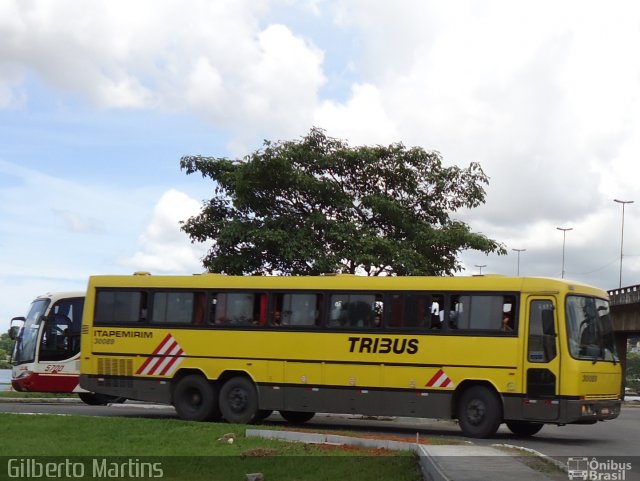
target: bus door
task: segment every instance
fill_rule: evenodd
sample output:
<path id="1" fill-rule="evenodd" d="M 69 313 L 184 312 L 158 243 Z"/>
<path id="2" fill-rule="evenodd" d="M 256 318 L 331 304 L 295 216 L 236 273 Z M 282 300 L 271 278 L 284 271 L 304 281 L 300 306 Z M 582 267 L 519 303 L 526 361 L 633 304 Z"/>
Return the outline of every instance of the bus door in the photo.
<path id="1" fill-rule="evenodd" d="M 528 420 L 551 421 L 557 419 L 559 415 L 560 357 L 558 348 L 557 327 L 557 317 L 553 298 L 536 297 L 529 299 L 528 310 L 528 331 L 526 335 L 524 358 L 524 373 L 525 397 L 523 401 L 523 417 Z"/>

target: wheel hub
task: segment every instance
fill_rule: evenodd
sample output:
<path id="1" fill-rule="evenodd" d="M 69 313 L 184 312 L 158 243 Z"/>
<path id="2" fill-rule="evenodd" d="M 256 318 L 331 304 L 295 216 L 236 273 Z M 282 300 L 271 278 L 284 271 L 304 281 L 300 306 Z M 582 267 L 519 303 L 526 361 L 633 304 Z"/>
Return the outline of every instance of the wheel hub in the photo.
<path id="1" fill-rule="evenodd" d="M 477 426 L 477 425 L 481 424 L 485 417 L 486 411 L 486 406 L 482 401 L 478 400 L 474 400 L 470 402 L 467 408 L 467 418 L 470 423 Z"/>
<path id="2" fill-rule="evenodd" d="M 231 390 L 228 397 L 229 405 L 232 411 L 237 412 L 242 412 L 246 408 L 248 401 L 248 396 L 245 390 L 239 388 L 235 388 Z"/>

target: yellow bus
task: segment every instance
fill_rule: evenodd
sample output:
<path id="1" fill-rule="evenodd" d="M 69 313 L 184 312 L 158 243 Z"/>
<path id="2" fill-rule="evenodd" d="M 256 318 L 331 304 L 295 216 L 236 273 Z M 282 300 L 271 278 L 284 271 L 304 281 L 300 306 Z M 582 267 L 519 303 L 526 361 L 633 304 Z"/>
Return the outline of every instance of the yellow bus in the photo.
<path id="1" fill-rule="evenodd" d="M 621 404 L 621 367 L 616 352 L 606 291 L 564 280 L 491 276 L 457 277 L 366 277 L 347 275 L 308 277 L 257 277 L 206 274 L 190 276 L 154 276 L 143 273 L 129 276 L 94 276 L 89 279 L 83 316 L 80 386 L 89 391 L 123 398 L 172 404 L 181 418 L 192 420 L 225 420 L 232 423 L 252 423 L 277 410 L 289 422 L 300 423 L 311 419 L 316 412 L 457 419 L 464 434 L 471 437 L 491 437 L 503 422 L 517 435 L 528 436 L 537 433 L 544 424 L 593 423 L 618 417 Z"/>

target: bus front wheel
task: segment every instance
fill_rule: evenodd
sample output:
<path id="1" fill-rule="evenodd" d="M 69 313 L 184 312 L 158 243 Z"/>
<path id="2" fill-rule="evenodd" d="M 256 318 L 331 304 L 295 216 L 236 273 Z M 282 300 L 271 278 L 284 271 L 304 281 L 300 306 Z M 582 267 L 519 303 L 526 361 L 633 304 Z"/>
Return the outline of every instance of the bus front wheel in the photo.
<path id="1" fill-rule="evenodd" d="M 179 417 L 183 419 L 195 421 L 206 421 L 218 419 L 220 415 L 218 403 L 218 395 L 216 387 L 201 375 L 191 374 L 180 379 L 175 386 L 173 394 L 173 404 Z"/>
<path id="2" fill-rule="evenodd" d="M 458 406 L 458 422 L 464 434 L 469 437 L 478 438 L 485 438 L 494 435 L 502 421 L 502 406 L 499 398 L 494 391 L 485 386 L 473 386 L 465 391 L 461 397 Z"/>
<path id="3" fill-rule="evenodd" d="M 220 409 L 225 420 L 230 423 L 245 424 L 254 422 L 260 414 L 258 403 L 257 389 L 251 380 L 242 376 L 238 376 L 230 379 L 224 383 L 220 391 Z"/>
<path id="4" fill-rule="evenodd" d="M 534 435 L 540 431 L 543 427 L 543 423 L 532 422 L 526 421 L 506 421 L 506 424 L 513 434 L 519 437 L 529 437 Z"/>

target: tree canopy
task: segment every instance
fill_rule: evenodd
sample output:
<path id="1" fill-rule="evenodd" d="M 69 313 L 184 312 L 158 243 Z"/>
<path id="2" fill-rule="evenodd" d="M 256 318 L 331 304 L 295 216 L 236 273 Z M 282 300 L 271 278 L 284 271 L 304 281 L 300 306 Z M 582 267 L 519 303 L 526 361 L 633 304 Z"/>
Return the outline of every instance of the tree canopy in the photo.
<path id="1" fill-rule="evenodd" d="M 444 167 L 440 153 L 417 147 L 408 148 L 401 144 L 350 147 L 345 141 L 329 137 L 323 130 L 314 128 L 300 140 L 271 142 L 265 140 L 262 148 L 241 159 L 183 156 L 179 164 L 187 175 L 197 173 L 214 181 L 214 197 L 204 203 L 200 213 L 182 223 L 182 228 L 194 242 L 214 242 L 202 262 L 208 271 L 232 274 L 259 274 L 314 275 L 331 272 L 412 275 L 450 275 L 462 269 L 457 254 L 466 249 L 506 254 L 504 246 L 480 233 L 473 233 L 467 224 L 450 217 L 459 208 L 475 208 L 484 202 L 488 178 L 476 162 L 466 168 Z"/>

